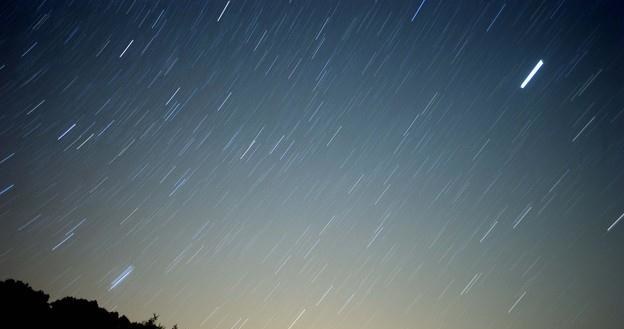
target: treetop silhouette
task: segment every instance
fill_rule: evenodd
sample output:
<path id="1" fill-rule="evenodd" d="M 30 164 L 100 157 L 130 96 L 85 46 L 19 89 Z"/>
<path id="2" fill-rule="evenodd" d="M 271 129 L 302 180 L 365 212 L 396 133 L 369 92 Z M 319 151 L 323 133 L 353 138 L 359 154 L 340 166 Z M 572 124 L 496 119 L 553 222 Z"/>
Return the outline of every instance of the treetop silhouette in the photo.
<path id="1" fill-rule="evenodd" d="M 41 291 L 36 291 L 24 282 L 9 279 L 0 282 L 0 316 L 3 326 L 19 328 L 62 328 L 71 329 L 75 328 L 106 329 L 165 329 L 165 327 L 158 323 L 158 317 L 155 313 L 150 319 L 139 323 L 130 321 L 127 317 L 116 312 L 111 312 L 99 306 L 97 302 L 71 297 L 66 297 L 50 303 L 48 295 Z"/>

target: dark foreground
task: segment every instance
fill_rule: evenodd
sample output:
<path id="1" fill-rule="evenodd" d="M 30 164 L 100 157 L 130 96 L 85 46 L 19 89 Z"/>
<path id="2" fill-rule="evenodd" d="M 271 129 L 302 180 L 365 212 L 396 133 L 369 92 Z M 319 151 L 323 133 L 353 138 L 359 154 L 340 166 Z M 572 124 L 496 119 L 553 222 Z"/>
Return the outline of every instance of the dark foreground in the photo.
<path id="1" fill-rule="evenodd" d="M 156 315 L 144 322 L 131 322 L 127 317 L 116 312 L 111 312 L 99 306 L 96 301 L 66 297 L 49 303 L 49 296 L 41 291 L 36 291 L 27 284 L 20 281 L 10 279 L 0 282 L 0 317 L 4 326 L 18 328 L 61 328 L 124 329 L 128 328 L 137 329 L 165 329 L 162 325 L 158 323 Z"/>

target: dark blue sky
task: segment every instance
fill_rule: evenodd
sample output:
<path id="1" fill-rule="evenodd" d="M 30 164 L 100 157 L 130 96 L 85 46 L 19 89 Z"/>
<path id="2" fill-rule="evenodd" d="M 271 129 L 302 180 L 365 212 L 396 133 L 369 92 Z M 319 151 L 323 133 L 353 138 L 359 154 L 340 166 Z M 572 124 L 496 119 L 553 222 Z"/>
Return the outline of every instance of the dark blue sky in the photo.
<path id="1" fill-rule="evenodd" d="M 373 328 L 618 328 L 624 320 L 624 264 L 624 20 L 624 6 L 616 1 L 311 1 L 218 1 L 4 1 L 0 7 L 0 278 L 17 278 L 59 297 L 70 295 L 98 300 L 102 305 L 141 320 L 157 312 L 165 323 L 190 328 L 237 329 Z"/>

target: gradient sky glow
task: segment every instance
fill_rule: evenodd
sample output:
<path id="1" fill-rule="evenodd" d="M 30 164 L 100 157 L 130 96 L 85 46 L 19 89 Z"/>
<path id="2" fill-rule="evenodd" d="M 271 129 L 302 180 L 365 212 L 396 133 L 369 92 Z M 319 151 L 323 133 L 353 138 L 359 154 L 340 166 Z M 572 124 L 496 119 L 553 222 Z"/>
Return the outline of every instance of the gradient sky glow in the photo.
<path id="1" fill-rule="evenodd" d="M 157 312 L 164 324 L 193 329 L 381 329 L 621 328 L 624 318 L 624 163 L 624 5 L 617 1 L 556 0 L 528 1 L 219 0 L 215 1 L 2 1 L 0 13 L 0 277 L 23 280 L 57 298 L 69 295 L 96 300 L 103 306 L 142 321 Z"/>

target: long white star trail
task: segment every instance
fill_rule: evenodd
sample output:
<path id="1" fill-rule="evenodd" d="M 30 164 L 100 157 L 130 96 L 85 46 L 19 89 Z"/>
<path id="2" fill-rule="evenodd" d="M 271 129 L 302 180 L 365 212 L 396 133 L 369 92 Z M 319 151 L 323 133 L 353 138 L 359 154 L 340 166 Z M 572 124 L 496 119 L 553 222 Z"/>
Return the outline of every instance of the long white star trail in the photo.
<path id="1" fill-rule="evenodd" d="M 12 189 L 13 189 L 14 185 L 15 184 L 10 184 L 12 185 L 9 185 L 5 187 L 0 190 L 0 196 L 8 192 Z"/>
<path id="2" fill-rule="evenodd" d="M 306 309 L 303 309 L 295 319 L 288 327 L 288 329 L 294 328 L 293 327 L 302 316 L 305 313 Z"/>
<path id="3" fill-rule="evenodd" d="M 524 291 L 516 300 L 512 305 L 507 312 L 507 313 L 511 313 L 525 296 L 526 295 L 526 291 Z"/>
<path id="4" fill-rule="evenodd" d="M 61 241 L 53 247 L 52 247 L 51 251 L 54 251 L 60 247 L 71 238 L 72 238 L 74 234 L 73 232 L 68 235 Z"/>
<path id="5" fill-rule="evenodd" d="M 230 3 L 230 1 L 227 1 L 227 2 L 219 15 L 218 19 L 217 17 L 217 22 L 219 22 L 223 16 L 227 9 Z"/>
<path id="6" fill-rule="evenodd" d="M 163 326 L 193 329 L 351 329 L 398 328 L 481 329 L 620 328 L 624 320 L 624 224 L 624 54 L 620 4 L 615 1 L 457 1 L 295 0 L 29 1 L 5 0 L 0 7 L 0 280 L 17 279 L 50 296 L 49 303 L 67 296 L 97 301 L 99 306 L 140 322 L 157 313 Z"/>
<path id="7" fill-rule="evenodd" d="M 76 127 L 76 123 L 73 124 L 58 136 L 57 140 L 59 140 L 59 141 L 69 133 L 72 129 Z"/>
<path id="8" fill-rule="evenodd" d="M 422 0 L 420 4 L 417 9 L 413 15 L 411 19 L 412 23 L 414 21 L 416 17 L 419 13 L 426 1 L 427 0 Z"/>
<path id="9" fill-rule="evenodd" d="M 531 71 L 522 83 L 520 87 L 524 89 L 527 85 L 539 70 L 542 66 L 544 64 L 542 60 L 539 60 L 538 62 Z"/>
<path id="10" fill-rule="evenodd" d="M 122 58 L 126 52 L 130 47 L 134 41 L 135 40 L 131 40 L 121 53 L 119 56 L 119 58 Z"/>
<path id="11" fill-rule="evenodd" d="M 623 217 L 624 219 L 624 213 L 622 213 L 607 229 L 608 232 L 612 230 L 619 222 Z"/>
<path id="12" fill-rule="evenodd" d="M 120 284 L 133 272 L 134 268 L 131 264 L 111 282 L 109 289 L 109 291 L 115 288 Z"/>

